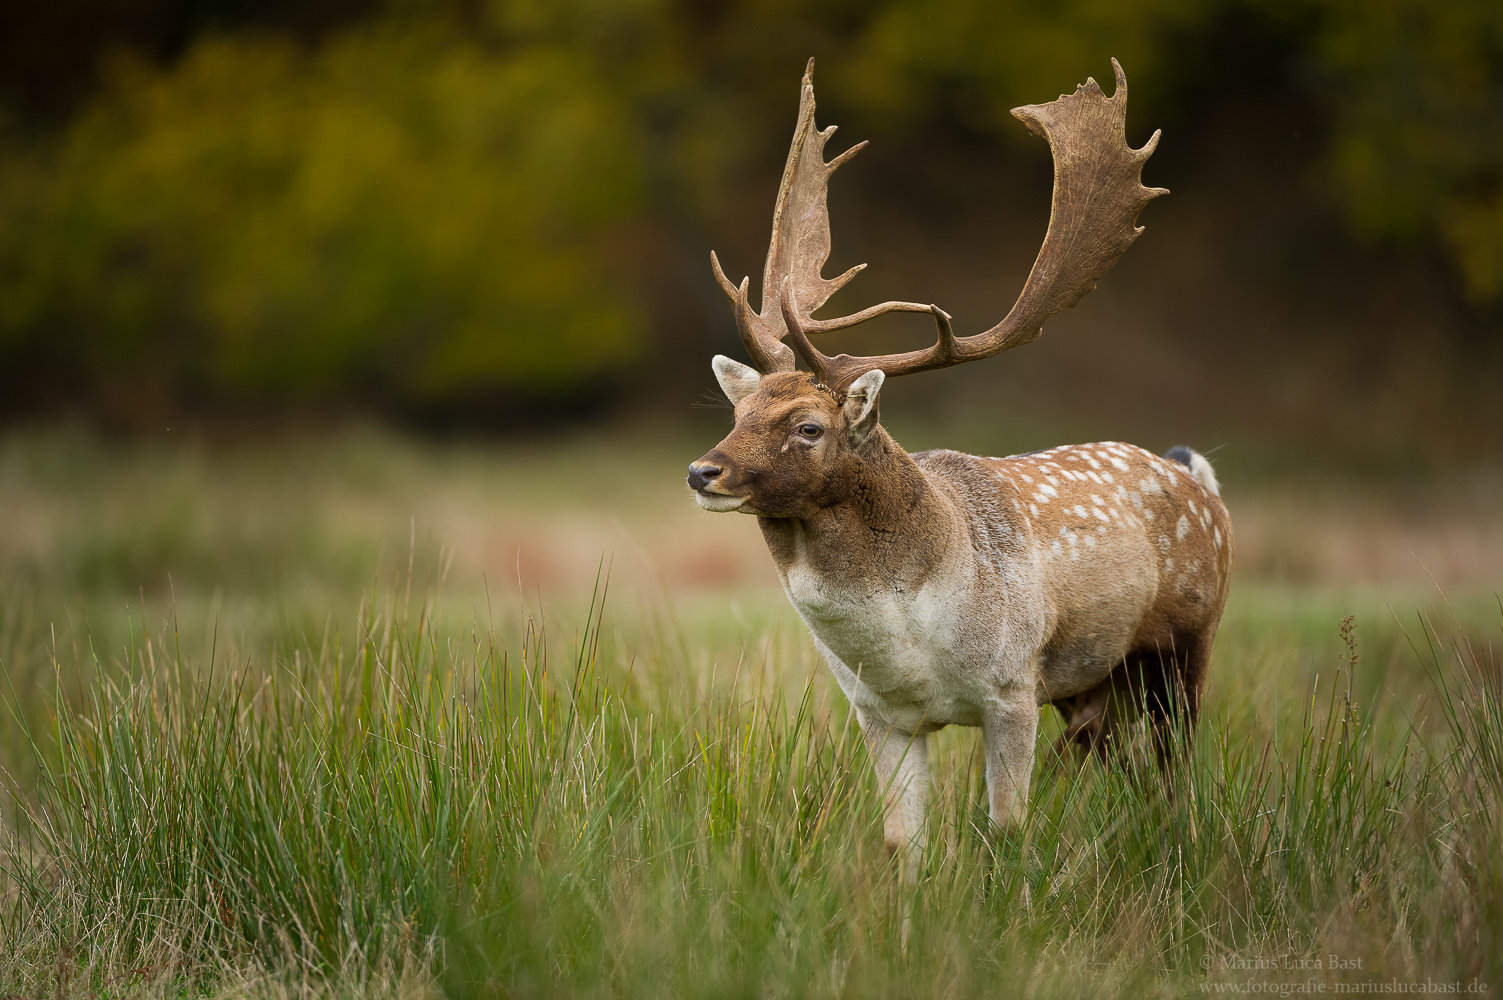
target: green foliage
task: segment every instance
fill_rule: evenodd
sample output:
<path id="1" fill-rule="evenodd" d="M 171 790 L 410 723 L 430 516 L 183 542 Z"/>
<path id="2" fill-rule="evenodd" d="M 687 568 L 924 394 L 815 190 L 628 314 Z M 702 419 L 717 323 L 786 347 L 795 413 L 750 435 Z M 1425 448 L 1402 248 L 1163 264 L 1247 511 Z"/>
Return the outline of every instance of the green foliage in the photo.
<path id="1" fill-rule="evenodd" d="M 1211 46 L 1230 17 L 1254 18 L 1267 32 L 1266 71 L 1322 109 L 1329 126 L 1324 185 L 1354 233 L 1422 252 L 1439 246 L 1483 311 L 1503 297 L 1503 8 L 1490 0 L 1438 4 L 1416 0 L 1259 0 L 1030 3 L 752 0 L 703 8 L 664 0 L 494 0 L 488 3 L 396 0 L 377 15 L 309 50 L 268 35 L 201 36 L 166 69 L 117 57 L 101 93 L 56 136 L 39 144 L 14 139 L 0 156 L 0 360 L 82 389 L 170 400 L 359 398 L 421 407 L 500 394 L 578 392 L 650 351 L 653 311 L 667 310 L 656 254 L 665 230 L 691 234 L 696 259 L 705 229 L 764 229 L 765 195 L 746 196 L 742 182 L 774 168 L 787 139 L 796 73 L 809 53 L 822 57 L 822 96 L 843 120 L 919 137 L 932 128 L 1033 142 L 1006 114 L 1124 61 L 1140 103 L 1212 107 L 1221 79 L 1192 79 L 1212 58 L 1179 59 L 1183 46 Z"/>
<path id="2" fill-rule="evenodd" d="M 1184 0 L 1141 0 L 1129 4 L 1081 0 L 1051 5 L 986 3 L 981 0 L 957 0 L 942 4 L 905 0 L 884 4 L 867 25 L 849 70 L 835 69 L 858 104 L 917 123 L 940 107 L 976 131 L 999 133 L 1026 142 L 1028 135 L 1009 114 L 1014 105 L 1042 102 L 1092 75 L 1110 92 L 1112 83 L 1108 59 L 1115 56 L 1129 70 L 1137 97 L 1162 95 L 1165 84 L 1174 77 L 1173 52 L 1166 50 L 1162 40 L 1173 32 L 1185 33 L 1216 14 L 1217 6 Z"/>
<path id="3" fill-rule="evenodd" d="M 1423 0 L 1322 0 L 1308 5 L 1317 25 L 1310 42 L 1311 53 L 1332 84 L 1332 180 L 1357 232 L 1403 240 L 1424 237 L 1442 239 L 1474 301 L 1496 303 L 1503 297 L 1503 6 L 1489 0 L 1428 3 Z"/>
<path id="4" fill-rule="evenodd" d="M 22 221 L 7 241 L 5 339 L 62 337 L 64 343 L 27 345 L 43 352 L 80 348 L 101 368 L 237 396 L 312 397 L 376 388 L 416 402 L 509 387 L 557 385 L 614 368 L 641 349 L 642 320 L 634 302 L 607 278 L 599 245 L 641 206 L 640 155 L 621 96 L 602 80 L 585 53 L 545 46 L 497 56 L 436 30 L 356 32 L 310 54 L 268 38 L 226 38 L 203 41 L 169 74 L 117 65 L 111 90 L 72 127 L 45 180 L 31 175 Z"/>

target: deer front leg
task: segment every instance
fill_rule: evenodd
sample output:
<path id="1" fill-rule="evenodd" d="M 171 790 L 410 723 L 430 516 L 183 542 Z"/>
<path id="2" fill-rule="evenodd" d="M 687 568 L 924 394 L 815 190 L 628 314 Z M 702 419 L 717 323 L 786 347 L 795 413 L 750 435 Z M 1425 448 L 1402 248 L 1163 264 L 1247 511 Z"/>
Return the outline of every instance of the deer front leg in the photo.
<path id="1" fill-rule="evenodd" d="M 900 853 L 906 863 L 922 851 L 925 841 L 925 809 L 929 780 L 926 737 L 895 728 L 858 710 L 857 716 L 884 795 L 884 840 L 889 853 Z"/>
<path id="2" fill-rule="evenodd" d="M 997 828 L 1014 828 L 1021 825 L 1026 813 L 1039 716 L 1039 710 L 1032 691 L 1007 692 L 1004 699 L 993 705 L 982 720 L 986 759 L 986 778 L 992 825 Z"/>

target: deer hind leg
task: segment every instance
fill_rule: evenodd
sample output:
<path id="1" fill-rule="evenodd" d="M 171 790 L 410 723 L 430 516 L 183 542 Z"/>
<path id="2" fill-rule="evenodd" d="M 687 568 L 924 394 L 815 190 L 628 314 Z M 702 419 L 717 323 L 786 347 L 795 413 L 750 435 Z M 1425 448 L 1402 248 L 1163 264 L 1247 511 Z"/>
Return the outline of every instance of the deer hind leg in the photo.
<path id="1" fill-rule="evenodd" d="M 1091 754 L 1106 762 L 1121 755 L 1131 738 L 1130 729 L 1146 717 L 1150 724 L 1155 758 L 1162 767 L 1175 752 L 1176 740 L 1188 743 L 1198 717 L 1201 693 L 1204 685 L 1209 645 L 1196 637 L 1190 641 L 1173 643 L 1169 649 L 1157 648 L 1130 652 L 1101 685 L 1080 694 L 1053 703 L 1065 720 L 1066 730 L 1055 749 L 1062 758 L 1073 754 L 1079 759 Z"/>
<path id="2" fill-rule="evenodd" d="M 1203 692 L 1208 672 L 1211 649 L 1215 631 L 1214 625 L 1210 630 L 1188 638 L 1185 643 L 1178 676 L 1178 693 L 1180 697 L 1187 742 L 1192 739 L 1199 717 Z"/>
<path id="3" fill-rule="evenodd" d="M 1206 677 L 1211 643 L 1208 635 L 1191 633 L 1176 636 L 1169 647 L 1143 651 L 1127 661 L 1126 692 L 1140 713 L 1146 713 L 1151 724 L 1155 757 L 1161 769 L 1166 769 L 1173 757 L 1186 753 L 1192 744 Z"/>
<path id="4" fill-rule="evenodd" d="M 1148 703 L 1153 716 L 1156 751 L 1161 768 L 1166 767 L 1172 757 L 1187 755 L 1192 746 L 1200 712 L 1203 691 L 1206 679 L 1214 630 L 1209 633 L 1189 635 L 1177 642 L 1175 650 L 1163 657 L 1164 668 L 1160 673 L 1160 683 Z"/>
<path id="5" fill-rule="evenodd" d="M 1096 687 L 1069 698 L 1059 699 L 1052 703 L 1061 714 L 1065 723 L 1065 732 L 1056 743 L 1055 750 L 1060 759 L 1081 762 L 1091 755 L 1105 761 L 1111 758 L 1125 728 L 1142 713 L 1132 697 L 1124 665 L 1119 667 Z"/>

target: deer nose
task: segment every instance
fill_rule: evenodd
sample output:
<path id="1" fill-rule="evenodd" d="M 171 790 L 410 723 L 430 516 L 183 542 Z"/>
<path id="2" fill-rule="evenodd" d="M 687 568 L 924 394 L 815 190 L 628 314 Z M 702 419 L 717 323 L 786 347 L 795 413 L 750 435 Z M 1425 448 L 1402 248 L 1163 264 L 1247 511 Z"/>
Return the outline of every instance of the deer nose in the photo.
<path id="1" fill-rule="evenodd" d="M 723 469 L 715 465 L 695 463 L 690 465 L 687 481 L 689 486 L 696 491 L 702 490 L 723 473 Z"/>

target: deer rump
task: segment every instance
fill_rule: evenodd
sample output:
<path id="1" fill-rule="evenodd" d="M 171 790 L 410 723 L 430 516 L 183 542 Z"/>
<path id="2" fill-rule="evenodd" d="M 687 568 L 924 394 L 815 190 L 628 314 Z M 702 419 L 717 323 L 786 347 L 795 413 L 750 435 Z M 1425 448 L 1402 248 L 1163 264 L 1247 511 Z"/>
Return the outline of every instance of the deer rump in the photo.
<path id="1" fill-rule="evenodd" d="M 1126 79 L 1115 59 L 1116 91 L 1108 99 L 1093 80 L 1049 104 L 1014 109 L 1014 114 L 1049 142 L 1055 161 L 1053 212 L 1040 254 L 1013 308 L 996 327 L 960 338 L 940 307 L 893 300 L 838 319 L 811 316 L 865 265 L 828 280 L 820 274 L 830 251 L 827 181 L 864 143 L 826 163 L 822 149 L 835 130 L 815 128 L 811 59 L 802 84 L 799 120 L 777 199 L 759 312 L 748 302 L 749 278 L 734 286 L 710 255 L 753 367 L 718 355 L 711 366 L 737 414 L 732 433 L 690 467 L 689 484 L 703 510 L 755 514 L 788 594 L 853 705 L 886 795 L 886 843 L 906 858 L 923 846 L 927 772 L 925 734 L 952 723 L 983 728 L 991 818 L 999 826 L 1017 825 L 1025 814 L 1040 705 L 1053 704 L 1067 721 L 1064 742 L 1105 756 L 1126 723 L 1147 713 L 1163 760 L 1175 734 L 1192 735 L 1214 636 L 1227 596 L 1233 551 L 1230 521 L 1209 462 L 1185 447 L 1163 456 L 1117 442 L 1070 446 L 999 459 L 936 450 L 909 456 L 879 425 L 878 402 L 884 379 L 986 358 L 1038 338 L 1046 320 L 1090 291 L 1140 233 L 1136 218 L 1146 202 L 1167 192 L 1141 185 L 1140 174 L 1160 135 L 1136 151 L 1125 143 Z M 926 350 L 871 357 L 825 356 L 808 339 L 894 311 L 928 313 L 937 325 L 938 340 Z"/>

